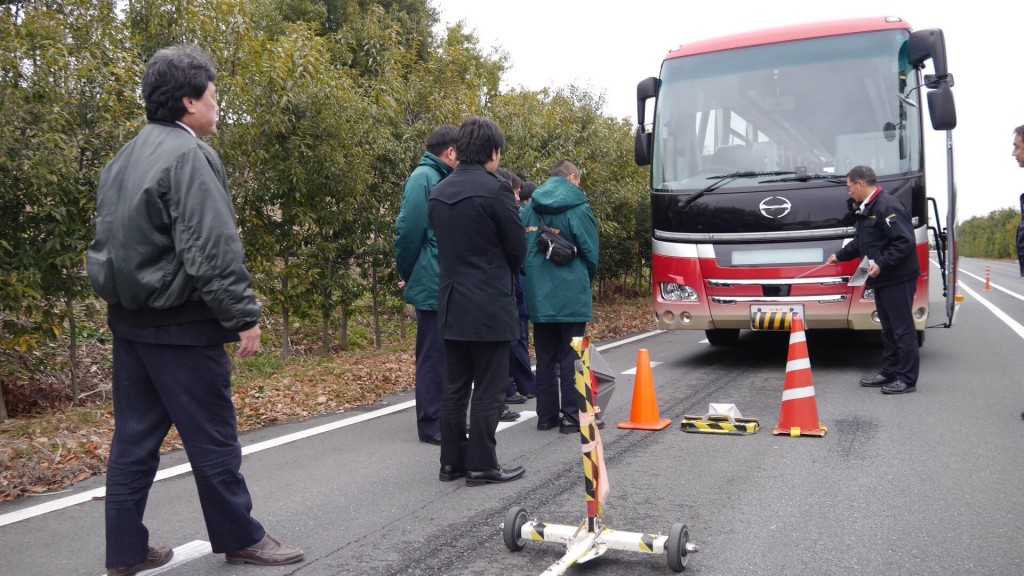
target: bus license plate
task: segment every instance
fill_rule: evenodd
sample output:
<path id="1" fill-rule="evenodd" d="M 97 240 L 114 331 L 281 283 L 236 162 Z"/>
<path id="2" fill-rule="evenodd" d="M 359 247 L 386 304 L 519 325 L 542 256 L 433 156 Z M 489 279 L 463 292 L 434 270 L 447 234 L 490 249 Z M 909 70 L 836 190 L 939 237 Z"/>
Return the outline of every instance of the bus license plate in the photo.
<path id="1" fill-rule="evenodd" d="M 791 330 L 792 316 L 800 316 L 803 320 L 804 316 L 803 305 L 750 305 L 751 328 L 755 330 Z"/>

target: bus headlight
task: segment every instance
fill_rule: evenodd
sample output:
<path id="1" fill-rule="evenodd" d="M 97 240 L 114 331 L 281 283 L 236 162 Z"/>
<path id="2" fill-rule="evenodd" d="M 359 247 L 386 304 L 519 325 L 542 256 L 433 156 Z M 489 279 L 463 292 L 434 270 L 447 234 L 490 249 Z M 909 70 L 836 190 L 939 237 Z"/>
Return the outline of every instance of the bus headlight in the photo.
<path id="1" fill-rule="evenodd" d="M 699 302 L 699 298 L 695 289 L 689 286 L 672 283 L 660 283 L 660 291 L 662 299 L 668 301 L 695 302 Z"/>

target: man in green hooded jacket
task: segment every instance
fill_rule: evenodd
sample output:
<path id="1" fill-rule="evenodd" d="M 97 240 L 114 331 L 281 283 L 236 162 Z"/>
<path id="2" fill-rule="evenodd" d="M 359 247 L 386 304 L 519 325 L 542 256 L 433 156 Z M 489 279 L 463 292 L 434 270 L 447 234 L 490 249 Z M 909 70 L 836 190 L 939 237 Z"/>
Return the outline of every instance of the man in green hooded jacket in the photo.
<path id="1" fill-rule="evenodd" d="M 437 323 L 439 265 L 436 239 L 428 217 L 428 201 L 434 186 L 451 173 L 456 165 L 456 130 L 452 125 L 444 124 L 434 129 L 427 138 L 426 151 L 405 184 L 401 209 L 396 224 L 395 252 L 398 271 L 404 291 L 404 300 L 415 307 L 417 315 L 416 374 L 415 391 L 418 435 L 422 442 L 440 445 L 439 416 L 445 354 Z"/>
<path id="2" fill-rule="evenodd" d="M 577 392 L 575 388 L 575 356 L 570 346 L 572 337 L 583 336 L 586 323 L 592 320 L 593 302 L 591 285 L 597 274 L 599 255 L 598 225 L 584 193 L 580 187 L 581 171 L 571 162 L 564 160 L 556 164 L 549 179 L 533 193 L 531 202 L 521 213 L 527 237 L 527 253 L 525 263 L 526 292 L 529 316 L 534 325 L 534 343 L 536 351 L 536 402 L 539 430 L 548 430 L 558 426 L 562 434 L 579 431 Z M 553 230 L 576 246 L 577 254 L 568 265 L 558 266 L 546 258 L 546 254 L 537 248 L 537 239 L 542 225 Z M 559 380 L 561 392 L 559 401 Z"/>

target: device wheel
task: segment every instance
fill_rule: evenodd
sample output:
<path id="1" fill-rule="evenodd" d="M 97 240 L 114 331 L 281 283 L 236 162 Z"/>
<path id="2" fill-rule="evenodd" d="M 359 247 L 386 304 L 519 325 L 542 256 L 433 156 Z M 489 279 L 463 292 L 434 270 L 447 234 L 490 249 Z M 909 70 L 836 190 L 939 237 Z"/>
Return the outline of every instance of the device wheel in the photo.
<path id="1" fill-rule="evenodd" d="M 740 329 L 707 329 L 705 332 L 707 339 L 712 346 L 730 346 L 735 345 L 738 341 Z"/>
<path id="2" fill-rule="evenodd" d="M 507 512 L 503 526 L 503 537 L 506 547 L 511 551 L 521 551 L 525 546 L 526 540 L 521 537 L 522 528 L 528 520 L 526 511 L 522 508 L 512 508 Z"/>
<path id="3" fill-rule="evenodd" d="M 681 523 L 676 523 L 671 526 L 666 547 L 667 553 L 668 564 L 671 569 L 676 572 L 680 572 L 685 569 L 688 559 L 687 544 L 689 540 L 688 529 L 686 525 Z"/>

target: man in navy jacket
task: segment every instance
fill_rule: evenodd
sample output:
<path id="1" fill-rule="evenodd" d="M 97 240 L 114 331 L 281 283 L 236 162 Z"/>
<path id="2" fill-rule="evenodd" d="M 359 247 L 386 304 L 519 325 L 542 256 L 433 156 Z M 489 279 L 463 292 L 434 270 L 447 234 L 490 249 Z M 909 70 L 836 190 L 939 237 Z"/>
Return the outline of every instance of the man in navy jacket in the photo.
<path id="1" fill-rule="evenodd" d="M 826 262 L 832 264 L 866 256 L 871 262 L 866 286 L 874 290 L 874 298 L 882 330 L 883 355 L 882 366 L 877 374 L 859 381 L 863 387 L 880 387 L 884 394 L 901 394 L 915 391 L 919 369 L 918 341 L 912 313 L 912 306 L 920 270 L 912 221 L 904 205 L 897 199 L 887 194 L 877 185 L 875 172 L 869 166 L 855 166 L 847 175 L 847 184 L 852 199 L 860 204 L 853 240 L 830 257 Z"/>

